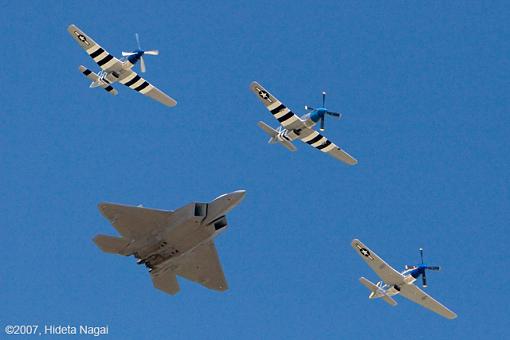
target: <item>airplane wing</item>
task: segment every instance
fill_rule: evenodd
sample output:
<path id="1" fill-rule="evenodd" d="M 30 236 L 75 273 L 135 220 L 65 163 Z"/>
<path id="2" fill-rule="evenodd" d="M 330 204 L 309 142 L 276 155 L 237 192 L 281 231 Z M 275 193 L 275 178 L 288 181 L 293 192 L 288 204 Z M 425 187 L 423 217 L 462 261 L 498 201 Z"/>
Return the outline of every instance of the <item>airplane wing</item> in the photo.
<path id="1" fill-rule="evenodd" d="M 177 104 L 176 100 L 172 98 L 144 79 L 132 70 L 126 70 L 121 73 L 121 75 L 118 81 L 122 84 L 132 89 L 153 99 L 167 106 L 172 107 Z"/>
<path id="2" fill-rule="evenodd" d="M 150 272 L 154 287 L 170 294 L 175 295 L 180 289 L 179 285 L 177 281 L 175 272 L 169 269 L 164 268 L 160 270 L 153 270 Z"/>
<path id="3" fill-rule="evenodd" d="M 371 250 L 360 241 L 356 239 L 351 242 L 351 245 L 358 253 L 361 257 L 372 269 L 384 282 L 390 285 L 400 284 L 404 281 L 404 276 L 386 263 Z"/>
<path id="4" fill-rule="evenodd" d="M 289 130 L 300 129 L 304 127 L 304 124 L 302 120 L 276 98 L 265 89 L 261 85 L 256 82 L 251 82 L 250 88 L 271 113 L 280 123 L 283 127 Z"/>
<path id="5" fill-rule="evenodd" d="M 105 50 L 90 37 L 73 24 L 68 26 L 68 31 L 74 39 L 101 68 L 101 69 L 109 71 L 113 71 L 122 69 L 122 65 L 121 61 L 116 58 L 109 53 Z"/>
<path id="6" fill-rule="evenodd" d="M 417 286 L 413 284 L 405 284 L 400 287 L 400 295 L 444 317 L 449 319 L 453 319 L 457 317 L 457 314 L 453 312 L 427 294 Z"/>
<path id="7" fill-rule="evenodd" d="M 177 266 L 175 273 L 200 284 L 210 289 L 221 291 L 224 291 L 228 289 L 228 285 L 226 281 L 216 249 L 213 242 L 209 241 L 192 250 L 190 254 L 183 255 L 183 257 L 176 258 L 174 262 Z"/>
<path id="8" fill-rule="evenodd" d="M 106 217 L 122 236 L 129 239 L 137 239 L 149 234 L 153 231 L 162 229 L 170 225 L 170 221 L 172 216 L 172 211 L 168 211 L 152 209 L 108 203 L 100 203 L 98 207 L 101 213 Z"/>
<path id="9" fill-rule="evenodd" d="M 352 165 L 357 164 L 357 160 L 350 155 L 335 144 L 330 141 L 325 137 L 318 132 L 312 129 L 308 128 L 303 128 L 299 135 L 300 140 L 333 157 L 347 164 Z"/>

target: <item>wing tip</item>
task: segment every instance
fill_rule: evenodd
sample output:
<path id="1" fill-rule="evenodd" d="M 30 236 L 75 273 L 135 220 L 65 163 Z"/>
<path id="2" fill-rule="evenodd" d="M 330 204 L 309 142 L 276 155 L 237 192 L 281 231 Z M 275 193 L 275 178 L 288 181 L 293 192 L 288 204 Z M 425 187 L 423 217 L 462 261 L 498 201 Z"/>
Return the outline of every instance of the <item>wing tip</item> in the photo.
<path id="1" fill-rule="evenodd" d="M 74 38 L 74 32 L 77 31 L 81 32 L 81 30 L 74 24 L 70 24 L 67 28 L 68 33 L 72 35 Z"/>
<path id="2" fill-rule="evenodd" d="M 216 288 L 215 290 L 222 292 L 227 291 L 229 288 L 228 284 L 226 282 L 223 284 L 219 284 Z"/>
<path id="3" fill-rule="evenodd" d="M 165 103 L 166 106 L 171 107 L 175 107 L 177 105 L 177 101 L 173 99 L 167 103 Z"/>
<path id="4" fill-rule="evenodd" d="M 351 245 L 354 246 L 359 243 L 360 245 L 361 243 L 361 241 L 360 240 L 355 238 L 356 239 L 354 239 L 351 241 Z"/>
<path id="5" fill-rule="evenodd" d="M 107 210 L 113 204 L 106 202 L 101 202 L 97 204 L 97 206 L 98 210 L 105 216 L 106 216 Z"/>
<path id="6" fill-rule="evenodd" d="M 457 318 L 458 316 L 455 312 L 451 312 L 451 315 L 447 316 L 448 319 L 452 320 Z"/>

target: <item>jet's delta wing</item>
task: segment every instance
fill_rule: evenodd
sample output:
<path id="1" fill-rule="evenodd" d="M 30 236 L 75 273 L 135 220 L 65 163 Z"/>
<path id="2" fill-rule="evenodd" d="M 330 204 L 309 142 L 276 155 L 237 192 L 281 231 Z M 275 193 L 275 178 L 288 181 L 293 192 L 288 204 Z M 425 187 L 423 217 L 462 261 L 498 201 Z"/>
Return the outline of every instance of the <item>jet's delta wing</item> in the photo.
<path id="1" fill-rule="evenodd" d="M 359 240 L 357 239 L 352 241 L 351 246 L 357 251 L 360 256 L 372 269 L 384 282 L 390 285 L 397 285 L 401 284 L 404 280 L 404 276 L 389 265 L 378 256 Z"/>
<path id="2" fill-rule="evenodd" d="M 176 259 L 177 268 L 175 269 L 175 273 L 190 280 L 198 283 L 210 289 L 221 291 L 226 291 L 228 287 L 216 249 L 213 242 L 210 241 L 200 245 L 189 253 L 182 256 Z"/>
<path id="3" fill-rule="evenodd" d="M 98 207 L 100 211 L 111 223 L 118 231 L 125 238 L 133 240 L 142 238 L 147 235 L 149 235 L 154 231 L 161 230 L 170 225 L 171 219 L 173 212 L 163 210 L 151 209 L 140 207 L 108 203 L 100 203 Z"/>

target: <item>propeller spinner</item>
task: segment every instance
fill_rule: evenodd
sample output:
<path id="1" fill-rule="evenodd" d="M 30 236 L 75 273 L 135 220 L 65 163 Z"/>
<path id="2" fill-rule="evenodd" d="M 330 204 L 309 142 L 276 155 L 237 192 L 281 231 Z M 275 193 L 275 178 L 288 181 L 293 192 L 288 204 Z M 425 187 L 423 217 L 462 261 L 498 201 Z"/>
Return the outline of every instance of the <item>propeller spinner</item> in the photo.
<path id="1" fill-rule="evenodd" d="M 140 60 L 140 68 L 142 73 L 146 72 L 146 67 L 145 62 L 143 56 L 146 55 L 159 55 L 159 51 L 157 50 L 148 50 L 146 51 L 142 50 L 138 33 L 135 33 L 135 36 L 137 44 L 138 49 L 134 51 L 130 52 L 126 52 L 124 51 L 123 50 L 122 55 L 129 58 L 127 59 L 134 64 L 135 63 L 139 60 Z"/>
<path id="2" fill-rule="evenodd" d="M 324 132 L 325 126 L 325 115 L 329 115 L 336 118 L 340 118 L 341 114 L 339 113 L 330 111 L 325 108 L 326 92 L 322 91 L 322 107 L 316 109 L 312 107 L 305 105 L 305 110 L 310 111 L 315 111 L 316 117 L 316 119 L 320 121 L 320 130 Z"/>
<path id="3" fill-rule="evenodd" d="M 422 285 L 425 289 L 427 286 L 427 281 L 426 272 L 427 270 L 438 271 L 441 269 L 439 266 L 428 266 L 424 264 L 423 255 L 423 248 L 419 248 L 421 261 L 421 264 L 417 266 L 407 266 L 406 264 L 406 268 L 413 269 L 413 270 L 410 274 L 417 279 L 420 275 L 422 278 Z"/>

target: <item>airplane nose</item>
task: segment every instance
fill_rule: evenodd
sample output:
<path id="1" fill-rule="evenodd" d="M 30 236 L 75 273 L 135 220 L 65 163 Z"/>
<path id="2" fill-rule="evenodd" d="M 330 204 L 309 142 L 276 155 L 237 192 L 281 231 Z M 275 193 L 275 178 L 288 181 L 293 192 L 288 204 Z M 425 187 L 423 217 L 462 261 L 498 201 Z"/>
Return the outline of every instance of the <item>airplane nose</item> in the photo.
<path id="1" fill-rule="evenodd" d="M 228 199 L 237 205 L 237 204 L 241 202 L 242 198 L 243 200 L 246 193 L 246 190 L 238 190 L 233 192 L 228 195 Z"/>

